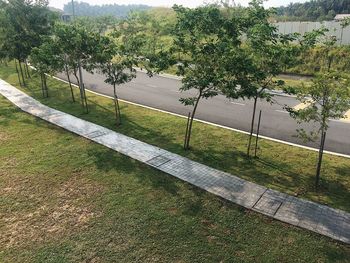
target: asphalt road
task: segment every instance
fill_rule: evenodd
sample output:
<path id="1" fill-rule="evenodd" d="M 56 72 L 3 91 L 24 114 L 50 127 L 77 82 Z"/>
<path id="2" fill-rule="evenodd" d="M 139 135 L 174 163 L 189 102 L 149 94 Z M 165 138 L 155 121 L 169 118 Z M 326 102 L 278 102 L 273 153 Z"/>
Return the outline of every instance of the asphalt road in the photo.
<path id="1" fill-rule="evenodd" d="M 137 72 L 137 78 L 129 83 L 122 85 L 118 87 L 118 95 L 121 99 L 167 111 L 183 115 L 187 115 L 192 108 L 184 106 L 179 102 L 179 98 L 189 96 L 190 93 L 182 93 L 178 91 L 182 81 L 159 76 L 155 76 L 150 79 L 145 73 Z M 295 137 L 297 128 L 303 128 L 310 131 L 315 124 L 298 125 L 283 108 L 284 104 L 293 107 L 300 103 L 293 97 L 275 96 L 273 104 L 263 101 L 258 101 L 257 114 L 262 109 L 262 119 L 260 133 L 262 135 L 289 142 L 312 147 L 318 147 L 318 143 L 306 143 Z M 206 100 L 202 100 L 199 105 L 196 117 L 198 119 L 233 128 L 245 131 L 249 131 L 253 106 L 253 101 L 249 100 L 240 100 L 230 101 L 223 96 L 219 96 Z M 325 149 L 329 151 L 350 155 L 350 123 L 337 120 L 331 120 L 326 142 Z M 104 77 L 96 73 L 92 74 L 84 72 L 84 81 L 86 88 L 99 93 L 107 95 L 113 95 L 113 88 L 104 82 Z M 57 76 L 66 80 L 66 76 L 62 73 Z"/>

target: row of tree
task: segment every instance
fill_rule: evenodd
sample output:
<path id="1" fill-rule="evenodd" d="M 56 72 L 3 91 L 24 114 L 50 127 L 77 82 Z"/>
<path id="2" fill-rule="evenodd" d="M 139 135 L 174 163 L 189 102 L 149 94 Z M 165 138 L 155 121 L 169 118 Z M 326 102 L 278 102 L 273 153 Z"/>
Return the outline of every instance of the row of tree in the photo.
<path id="1" fill-rule="evenodd" d="M 318 21 L 333 20 L 336 14 L 350 14 L 350 2 L 347 0 L 313 0 L 303 3 L 291 3 L 287 6 L 283 6 L 276 8 L 277 14 L 277 19 L 287 21 Z"/>
<path id="2" fill-rule="evenodd" d="M 92 17 L 101 16 L 108 16 L 121 17 L 125 17 L 132 11 L 138 11 L 147 10 L 152 7 L 145 5 L 123 5 L 113 4 L 95 5 L 91 5 L 85 2 L 74 2 L 74 10 L 77 16 L 94 16 Z M 69 14 L 73 14 L 73 7 L 71 2 L 64 5 L 64 12 Z"/>
<path id="3" fill-rule="evenodd" d="M 178 75 L 183 77 L 181 91 L 195 90 L 196 96 L 181 98 L 181 103 L 192 106 L 192 111 L 189 117 L 184 144 L 184 149 L 189 150 L 195 115 L 201 100 L 208 99 L 221 94 L 232 100 L 241 98 L 254 100 L 254 104 L 247 153 L 250 156 L 256 111 L 258 100 L 262 99 L 273 102 L 273 97 L 269 91 L 281 86 L 288 92 L 298 93 L 300 100 L 308 100 L 310 107 L 297 111 L 286 107 L 293 117 L 301 121 L 316 121 L 320 126 L 314 133 L 308 134 L 302 130 L 298 131 L 304 138 L 312 139 L 321 134 L 319 166 L 320 169 L 329 118 L 342 117 L 346 109 L 350 106 L 348 77 L 331 70 L 333 59 L 331 48 L 335 41 L 328 41 L 319 46 L 323 51 L 320 55 L 328 66 L 321 69 L 312 86 L 297 90 L 285 86 L 283 81 L 277 78 L 287 65 L 299 63 L 297 55 L 318 44 L 318 40 L 325 32 L 320 30 L 309 33 L 304 36 L 279 34 L 276 28 L 269 23 L 270 11 L 263 8 L 261 0 L 253 0 L 246 10 L 210 5 L 193 9 L 175 6 L 176 20 L 172 28 L 166 23 L 158 32 L 156 24 L 152 34 L 145 33 L 143 24 L 139 22 L 143 17 L 136 14 L 120 22 L 109 35 L 105 36 L 87 29 L 74 21 L 69 24 L 51 23 L 50 14 L 46 14 L 41 26 L 33 27 L 31 35 L 39 35 L 39 41 L 35 42 L 30 38 L 22 38 L 19 33 L 15 39 L 22 45 L 14 45 L 10 51 L 2 48 L 10 46 L 12 37 L 2 39 L 1 50 L 9 59 L 16 59 L 20 65 L 29 59 L 41 77 L 43 96 L 48 96 L 46 74 L 54 74 L 58 72 L 66 72 L 70 85 L 72 100 L 76 101 L 70 79 L 72 73 L 79 86 L 81 104 L 88 113 L 88 105 L 82 75 L 82 69 L 92 73 L 99 72 L 106 76 L 105 81 L 113 86 L 115 112 L 117 125 L 121 125 L 121 117 L 117 91 L 117 86 L 130 81 L 136 77 L 134 66 L 146 67 L 149 76 L 174 67 Z M 25 25 L 30 22 L 17 23 L 23 18 L 12 9 L 18 8 L 18 3 L 28 10 L 46 7 L 40 2 L 31 4 L 23 0 L 11 0 L 7 3 L 3 3 L 7 11 L 12 11 L 15 16 L 4 16 L 8 26 L 16 30 L 16 25 Z M 167 48 L 163 48 L 164 32 L 173 36 Z M 18 76 L 20 83 L 25 81 L 20 68 Z M 25 54 L 21 49 L 23 46 L 29 47 Z M 44 24 L 45 32 L 40 31 Z M 11 19 L 17 20 L 13 25 Z M 317 178 L 316 185 L 320 184 Z M 3 31 L 8 30 L 2 26 Z"/>

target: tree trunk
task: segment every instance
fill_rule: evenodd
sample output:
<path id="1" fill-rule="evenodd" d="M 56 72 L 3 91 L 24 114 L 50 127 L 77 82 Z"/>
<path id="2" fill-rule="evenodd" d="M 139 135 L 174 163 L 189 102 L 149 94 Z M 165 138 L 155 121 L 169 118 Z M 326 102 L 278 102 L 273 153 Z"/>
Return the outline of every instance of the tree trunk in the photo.
<path id="1" fill-rule="evenodd" d="M 201 90 L 200 93 L 197 99 L 191 115 L 188 131 L 188 134 L 185 146 L 185 150 L 189 150 L 190 148 L 190 142 L 192 130 L 192 126 L 194 118 L 199 102 L 200 99 L 202 95 L 202 94 Z"/>
<path id="2" fill-rule="evenodd" d="M 24 63 L 24 69 L 23 67 L 24 71 L 24 76 L 28 79 L 29 78 L 26 66 L 25 65 L 25 61 Z"/>
<path id="3" fill-rule="evenodd" d="M 114 102 L 115 110 L 116 124 L 117 126 L 121 125 L 121 118 L 119 102 L 118 97 L 116 91 L 116 86 L 115 84 L 113 85 L 114 91 Z"/>
<path id="4" fill-rule="evenodd" d="M 83 92 L 84 102 L 84 106 L 87 114 L 88 112 L 89 114 L 89 109 L 87 101 L 87 98 L 85 89 L 85 85 L 83 84 L 82 83 L 83 88 Z"/>
<path id="5" fill-rule="evenodd" d="M 79 77 L 77 75 L 77 71 L 75 68 L 74 71 L 73 75 L 75 76 L 77 83 L 79 87 L 81 102 L 82 106 L 85 107 L 85 101 L 83 93 L 82 86 L 80 83 Z"/>
<path id="6" fill-rule="evenodd" d="M 22 67 L 20 59 L 19 61 L 18 59 L 20 71 L 22 79 L 23 85 L 24 86 L 26 86 L 26 82 L 25 81 Z"/>
<path id="7" fill-rule="evenodd" d="M 31 77 L 29 69 L 27 59 L 25 62 L 25 66 L 27 73 L 28 78 L 32 78 Z"/>
<path id="8" fill-rule="evenodd" d="M 80 82 L 80 93 L 82 102 L 82 106 L 86 109 L 86 113 L 88 113 L 87 103 L 85 89 L 83 79 L 82 70 L 80 62 L 80 60 L 78 60 L 78 70 Z"/>
<path id="9" fill-rule="evenodd" d="M 72 101 L 75 102 L 75 99 L 73 89 L 71 82 L 69 73 L 68 66 L 69 65 L 65 64 L 65 69 L 66 73 L 70 88 L 71 91 Z"/>
<path id="10" fill-rule="evenodd" d="M 319 154 L 317 167 L 316 176 L 315 184 L 316 190 L 318 189 L 319 185 L 321 169 L 323 156 L 324 151 L 324 147 L 326 138 L 326 132 L 324 131 L 322 131 L 321 144 L 320 142 Z"/>
<path id="11" fill-rule="evenodd" d="M 77 83 L 77 84 L 79 87 L 80 89 L 80 82 L 78 77 L 75 71 L 73 74 L 76 79 Z"/>
<path id="12" fill-rule="evenodd" d="M 253 132 L 254 127 L 255 117 L 257 102 L 257 97 L 254 98 L 254 103 L 252 119 L 251 124 L 249 139 L 247 151 L 247 156 L 250 157 L 250 151 L 252 138 Z"/>
<path id="13" fill-rule="evenodd" d="M 44 84 L 43 73 L 40 73 L 41 83 L 42 92 L 42 96 L 45 97 L 45 91 Z"/>
<path id="14" fill-rule="evenodd" d="M 20 76 L 19 70 L 18 69 L 17 60 L 15 60 L 15 65 L 18 78 L 20 86 L 22 87 L 22 82 Z"/>
<path id="15" fill-rule="evenodd" d="M 44 81 L 45 93 L 46 98 L 50 97 L 49 96 L 47 83 L 47 79 L 45 74 L 44 72 L 43 77 Z"/>

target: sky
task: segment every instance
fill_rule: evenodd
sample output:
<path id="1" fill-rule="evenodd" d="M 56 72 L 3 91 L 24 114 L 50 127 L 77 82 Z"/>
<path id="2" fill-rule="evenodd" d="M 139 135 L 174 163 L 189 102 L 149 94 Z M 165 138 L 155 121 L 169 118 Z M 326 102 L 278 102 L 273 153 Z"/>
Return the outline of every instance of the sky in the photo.
<path id="1" fill-rule="evenodd" d="M 204 1 L 209 2 L 214 0 L 155 0 L 81 0 L 82 2 L 86 2 L 93 5 L 112 4 L 114 3 L 119 4 L 143 4 L 153 6 L 163 6 L 170 7 L 175 4 L 183 5 L 189 7 L 194 7 L 203 4 Z M 264 4 L 266 8 L 267 7 L 275 7 L 283 5 L 287 5 L 292 2 L 305 2 L 308 0 L 269 0 Z M 72 0 L 49 0 L 51 6 L 62 9 L 64 5 Z M 247 5 L 250 0 L 235 0 L 235 3 L 238 3 L 242 5 Z M 80 1 L 76 0 L 74 1 Z"/>

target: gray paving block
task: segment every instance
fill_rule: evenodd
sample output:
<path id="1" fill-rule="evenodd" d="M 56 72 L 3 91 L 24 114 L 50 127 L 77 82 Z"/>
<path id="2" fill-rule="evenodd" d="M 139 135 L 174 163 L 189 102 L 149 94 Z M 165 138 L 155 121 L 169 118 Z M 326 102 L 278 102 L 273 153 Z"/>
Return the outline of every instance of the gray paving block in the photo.
<path id="1" fill-rule="evenodd" d="M 155 167 L 158 167 L 170 161 L 171 159 L 168 158 L 164 156 L 160 155 L 158 156 L 157 156 L 147 161 L 147 163 Z"/>

